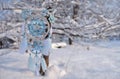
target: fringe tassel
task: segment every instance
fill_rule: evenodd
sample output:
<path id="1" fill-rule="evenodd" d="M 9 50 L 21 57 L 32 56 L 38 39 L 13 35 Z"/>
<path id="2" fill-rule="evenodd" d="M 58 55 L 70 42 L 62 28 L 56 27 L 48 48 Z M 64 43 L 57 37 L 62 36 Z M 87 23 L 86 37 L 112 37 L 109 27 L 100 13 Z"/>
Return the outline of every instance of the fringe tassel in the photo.
<path id="1" fill-rule="evenodd" d="M 43 57 L 42 55 L 41 58 L 41 62 L 40 62 L 44 73 L 47 69 L 47 65 L 44 58 Z"/>

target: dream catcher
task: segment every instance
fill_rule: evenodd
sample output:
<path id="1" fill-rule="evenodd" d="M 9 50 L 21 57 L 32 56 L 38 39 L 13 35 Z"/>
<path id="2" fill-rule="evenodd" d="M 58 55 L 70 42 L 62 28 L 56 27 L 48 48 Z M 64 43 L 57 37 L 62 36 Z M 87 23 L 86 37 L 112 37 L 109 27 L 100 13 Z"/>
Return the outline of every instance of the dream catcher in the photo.
<path id="1" fill-rule="evenodd" d="M 37 15 L 33 13 L 37 13 L 32 10 L 23 10 L 22 13 L 22 18 L 24 19 L 24 23 L 25 23 L 22 29 L 23 29 L 22 35 L 24 36 L 22 37 L 24 40 L 23 39 L 24 43 L 22 44 L 27 43 L 26 46 L 28 50 L 30 50 L 31 53 L 30 53 L 28 61 L 28 65 L 30 70 L 34 71 L 38 74 L 39 69 L 38 69 L 40 65 L 40 63 L 44 71 L 48 68 L 47 67 L 44 59 L 41 54 L 42 51 L 44 47 L 43 40 L 45 40 L 45 37 L 49 34 L 50 28 L 49 24 L 46 18 L 46 16 L 50 15 L 49 14 L 47 10 L 40 11 L 40 12 L 38 11 Z"/>

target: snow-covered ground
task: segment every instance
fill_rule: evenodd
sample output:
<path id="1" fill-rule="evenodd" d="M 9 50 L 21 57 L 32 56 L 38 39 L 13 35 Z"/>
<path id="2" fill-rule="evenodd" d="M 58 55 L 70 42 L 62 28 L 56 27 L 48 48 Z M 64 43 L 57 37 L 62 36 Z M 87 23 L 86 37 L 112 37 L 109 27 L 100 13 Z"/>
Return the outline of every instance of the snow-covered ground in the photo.
<path id="1" fill-rule="evenodd" d="M 110 43 L 106 42 L 107 43 L 100 43 L 96 45 L 84 45 L 76 44 L 57 49 L 53 48 L 50 57 L 50 65 L 48 69 L 47 73 L 45 77 L 37 76 L 32 72 L 28 70 L 27 66 L 28 54 L 22 54 L 18 53 L 18 50 L 8 49 L 4 49 L 0 50 L 0 79 L 120 79 L 120 42 L 119 42 L 115 44 L 115 42 Z M 116 46 L 114 45 L 119 44 Z"/>

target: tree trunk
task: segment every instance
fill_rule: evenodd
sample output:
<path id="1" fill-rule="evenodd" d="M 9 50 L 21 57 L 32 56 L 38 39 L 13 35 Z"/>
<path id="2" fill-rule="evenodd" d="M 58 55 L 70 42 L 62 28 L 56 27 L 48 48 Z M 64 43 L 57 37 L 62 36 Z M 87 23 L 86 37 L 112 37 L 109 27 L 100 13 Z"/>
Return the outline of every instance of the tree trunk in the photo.
<path id="1" fill-rule="evenodd" d="M 70 38 L 68 38 L 69 44 L 70 45 L 74 44 L 73 43 L 72 39 Z"/>
<path id="2" fill-rule="evenodd" d="M 73 7 L 73 14 L 72 18 L 75 20 L 78 16 L 79 9 L 79 5 L 75 4 Z"/>

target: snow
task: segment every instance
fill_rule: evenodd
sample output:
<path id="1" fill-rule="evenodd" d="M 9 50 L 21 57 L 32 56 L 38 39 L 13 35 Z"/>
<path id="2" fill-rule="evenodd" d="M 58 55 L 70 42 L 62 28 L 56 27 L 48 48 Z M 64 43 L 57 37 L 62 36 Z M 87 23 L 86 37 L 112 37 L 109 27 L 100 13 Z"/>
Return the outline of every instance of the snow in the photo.
<path id="1" fill-rule="evenodd" d="M 120 42 L 115 41 L 113 42 L 102 42 L 96 43 L 96 45 L 91 44 L 87 45 L 79 44 L 75 44 L 70 46 L 66 46 L 62 48 L 56 49 L 54 49 L 56 47 L 53 45 L 55 47 L 52 50 L 50 57 L 50 65 L 48 69 L 47 73 L 45 77 L 40 76 L 36 76 L 34 73 L 29 70 L 28 69 L 27 64 L 28 58 L 28 54 L 20 54 L 17 49 L 1 49 L 0 52 L 0 79 L 120 79 Z M 61 45 L 62 45 L 62 43 L 58 44 Z M 64 43 L 63 44 L 64 46 Z"/>
<path id="2" fill-rule="evenodd" d="M 64 42 L 59 42 L 61 43 L 53 43 L 52 46 L 53 49 L 66 47 L 68 45 Z"/>

